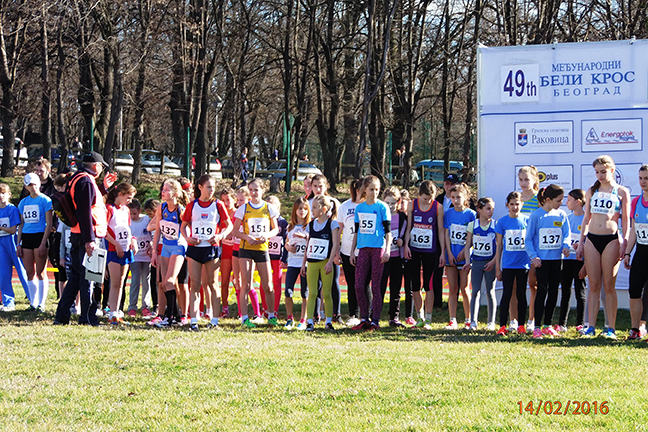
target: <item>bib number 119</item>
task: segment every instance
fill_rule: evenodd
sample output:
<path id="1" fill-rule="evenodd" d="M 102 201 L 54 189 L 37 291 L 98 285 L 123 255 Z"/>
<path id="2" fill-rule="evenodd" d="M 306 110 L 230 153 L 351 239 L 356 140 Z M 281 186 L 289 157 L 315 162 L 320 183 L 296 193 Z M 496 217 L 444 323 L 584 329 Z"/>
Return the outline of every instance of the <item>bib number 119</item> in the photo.
<path id="1" fill-rule="evenodd" d="M 501 103 L 535 102 L 539 100 L 538 91 L 538 87 L 540 86 L 539 65 L 534 64 L 528 65 L 516 65 L 502 66 L 501 71 Z"/>

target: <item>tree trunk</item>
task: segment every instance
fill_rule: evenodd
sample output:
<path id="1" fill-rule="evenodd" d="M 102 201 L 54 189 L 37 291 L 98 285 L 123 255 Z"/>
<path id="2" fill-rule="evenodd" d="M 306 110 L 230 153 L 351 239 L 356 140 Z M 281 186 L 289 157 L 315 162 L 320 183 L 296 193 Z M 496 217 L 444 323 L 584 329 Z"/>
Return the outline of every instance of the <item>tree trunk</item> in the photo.
<path id="1" fill-rule="evenodd" d="M 115 132 L 116 126 L 119 122 L 121 114 L 123 99 L 123 86 L 120 68 L 120 63 L 118 54 L 115 54 L 112 62 L 113 68 L 111 75 L 113 76 L 112 81 L 113 85 L 112 96 L 110 103 L 110 108 L 109 119 L 106 130 L 103 153 L 105 159 L 109 164 L 111 170 L 114 170 L 114 159 L 112 154 L 116 136 Z"/>
<path id="2" fill-rule="evenodd" d="M 41 28 L 41 69 L 42 89 L 41 112 L 41 140 L 43 151 L 43 157 L 51 161 L 51 93 L 49 81 L 49 64 L 48 41 L 47 18 L 45 4 L 43 4 Z"/>
<path id="3" fill-rule="evenodd" d="M 67 156 L 68 154 L 68 145 L 66 137 L 63 115 L 63 102 L 62 98 L 63 88 L 63 75 L 65 67 L 65 61 L 66 57 L 63 43 L 61 26 L 59 26 L 57 41 L 58 62 L 56 80 L 56 97 L 57 103 L 56 108 L 57 130 L 58 143 L 60 148 L 61 158 L 59 162 L 59 173 L 68 166 Z"/>
<path id="4" fill-rule="evenodd" d="M 135 112 L 132 136 L 132 139 L 134 147 L 133 158 L 134 160 L 131 181 L 134 184 L 139 184 L 140 180 L 143 143 L 143 139 L 142 132 L 143 126 L 144 102 L 142 98 L 146 79 L 146 64 L 143 60 L 138 67 L 138 78 L 135 91 L 135 96 L 134 105 Z"/>

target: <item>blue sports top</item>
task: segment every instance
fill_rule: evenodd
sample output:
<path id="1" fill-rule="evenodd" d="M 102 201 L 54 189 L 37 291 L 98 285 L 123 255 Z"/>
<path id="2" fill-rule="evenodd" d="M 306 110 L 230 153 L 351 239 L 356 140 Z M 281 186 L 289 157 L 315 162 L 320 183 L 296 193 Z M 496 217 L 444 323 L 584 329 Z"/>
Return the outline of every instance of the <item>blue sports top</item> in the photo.
<path id="1" fill-rule="evenodd" d="M 613 188 L 612 192 L 607 193 L 599 191 L 593 192 L 590 201 L 590 212 L 593 214 L 603 214 L 613 216 L 619 213 L 621 204 L 618 192 L 618 185 Z"/>
<path id="2" fill-rule="evenodd" d="M 563 257 L 563 259 L 570 260 L 576 260 L 576 251 L 575 244 L 579 241 L 584 215 L 577 216 L 572 213 L 568 214 L 568 219 L 570 227 L 571 236 L 570 241 L 570 255 L 567 257 Z"/>
<path id="3" fill-rule="evenodd" d="M 187 246 L 187 242 L 180 233 L 181 222 L 181 217 L 184 210 L 184 207 L 177 203 L 175 211 L 170 211 L 166 202 L 162 203 L 161 212 L 162 218 L 159 223 L 160 227 L 160 231 L 163 239 L 163 244 L 169 246 Z"/>
<path id="4" fill-rule="evenodd" d="M 488 261 L 494 259 L 496 252 L 496 232 L 495 228 L 497 224 L 495 220 L 491 220 L 488 226 L 484 229 L 479 222 L 479 218 L 473 223 L 469 224 L 468 229 L 473 234 L 472 251 L 471 257 L 473 261 Z"/>
<path id="5" fill-rule="evenodd" d="M 502 235 L 501 269 L 529 269 L 530 265 L 530 260 L 525 248 L 525 241 L 528 216 L 521 214 L 516 218 L 511 218 L 508 214 L 499 219 L 495 228 L 496 233 Z"/>
<path id="6" fill-rule="evenodd" d="M 24 224 L 22 232 L 28 234 L 44 232 L 47 224 L 46 219 L 46 212 L 52 210 L 52 202 L 50 198 L 45 195 L 41 194 L 38 197 L 34 198 L 27 196 L 20 201 L 18 208 L 23 218 Z"/>
<path id="7" fill-rule="evenodd" d="M 532 213 L 528 222 L 525 243 L 526 250 L 531 260 L 538 257 L 542 260 L 557 260 L 561 259 L 563 247 L 569 249 L 570 243 L 570 231 L 569 222 L 566 214 L 562 209 L 552 210 L 548 212 L 542 208 L 540 208 Z"/>
<path id="8" fill-rule="evenodd" d="M 476 212 L 469 208 L 465 208 L 460 212 L 453 207 L 444 214 L 444 228 L 448 230 L 451 246 L 451 251 L 454 257 L 457 265 L 465 264 L 465 260 L 458 262 L 456 259 L 457 255 L 464 249 L 466 243 L 467 233 L 467 227 L 470 222 L 473 222 L 477 219 Z"/>

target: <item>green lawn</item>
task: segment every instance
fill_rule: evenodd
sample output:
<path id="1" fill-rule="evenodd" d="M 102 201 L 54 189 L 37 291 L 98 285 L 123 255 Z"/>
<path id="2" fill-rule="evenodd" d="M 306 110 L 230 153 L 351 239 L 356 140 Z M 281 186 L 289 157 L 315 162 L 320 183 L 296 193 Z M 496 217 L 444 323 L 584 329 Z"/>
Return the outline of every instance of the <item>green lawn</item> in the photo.
<path id="1" fill-rule="evenodd" d="M 56 303 L 51 293 L 46 315 L 37 316 L 23 311 L 27 305 L 21 301 L 16 312 L 0 315 L 0 352 L 4 369 L 0 383 L 0 430 L 156 430 L 163 431 L 206 430 L 242 431 L 361 430 L 594 430 L 647 430 L 646 391 L 648 384 L 645 368 L 648 343 L 577 338 L 573 330 L 567 338 L 537 341 L 515 336 L 499 339 L 488 332 L 443 332 L 448 311 L 436 311 L 434 331 L 382 329 L 371 333 L 358 333 L 348 330 L 308 333 L 261 327 L 251 331 L 242 330 L 235 319 L 223 320 L 222 330 L 191 333 L 180 328 L 161 330 L 149 328 L 141 319 L 118 329 L 105 324 L 97 328 L 50 325 Z M 552 401 L 537 414 L 520 413 L 519 401 L 526 407 L 529 401 Z M 574 405 L 564 414 L 567 401 L 589 401 L 590 415 L 574 415 Z M 607 415 L 593 413 L 593 402 L 609 407 Z M 543 410 L 557 409 L 556 401 L 562 402 L 561 415 L 546 415 Z M 621 312 L 619 328 L 627 328 L 628 312 Z"/>

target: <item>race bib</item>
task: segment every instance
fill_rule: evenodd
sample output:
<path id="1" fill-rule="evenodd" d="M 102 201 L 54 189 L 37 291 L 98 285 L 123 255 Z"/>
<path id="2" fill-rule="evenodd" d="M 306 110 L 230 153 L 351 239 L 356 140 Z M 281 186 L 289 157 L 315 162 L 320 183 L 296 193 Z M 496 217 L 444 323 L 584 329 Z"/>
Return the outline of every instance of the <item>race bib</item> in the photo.
<path id="1" fill-rule="evenodd" d="M 395 230 L 391 230 L 392 240 L 391 246 L 390 248 L 390 252 L 394 252 L 399 250 L 400 249 L 398 245 L 397 244 L 398 236 L 399 232 L 398 229 L 393 229 Z"/>
<path id="2" fill-rule="evenodd" d="M 206 241 L 212 238 L 216 233 L 216 222 L 212 220 L 213 221 L 192 221 L 192 237 L 202 241 Z"/>
<path id="3" fill-rule="evenodd" d="M 40 219 L 40 205 L 26 205 L 23 210 L 23 218 L 25 223 L 39 223 Z"/>
<path id="4" fill-rule="evenodd" d="M 460 245 L 465 245 L 467 236 L 467 227 L 463 225 L 451 224 L 449 232 L 450 232 L 450 236 L 451 244 Z"/>
<path id="5" fill-rule="evenodd" d="M 180 224 L 165 220 L 160 220 L 160 227 L 161 233 L 165 239 L 170 240 L 176 240 L 179 238 L 179 234 Z"/>
<path id="6" fill-rule="evenodd" d="M 150 242 L 149 240 L 138 240 L 138 251 L 137 255 L 141 256 L 142 255 L 146 255 L 146 249 L 148 246 Z"/>
<path id="7" fill-rule="evenodd" d="M 115 235 L 115 239 L 120 246 L 121 246 L 124 251 L 130 250 L 131 237 L 131 233 L 129 227 L 115 227 L 114 231 Z"/>
<path id="8" fill-rule="evenodd" d="M 366 234 L 371 235 L 375 234 L 376 230 L 376 214 L 370 213 L 358 213 L 359 221 L 359 234 Z"/>
<path id="9" fill-rule="evenodd" d="M 644 245 L 648 245 L 648 224 L 644 223 L 636 223 L 635 226 L 637 241 L 638 244 Z"/>
<path id="10" fill-rule="evenodd" d="M 248 233 L 251 237 L 256 238 L 263 236 L 270 231 L 270 223 L 269 219 L 265 218 L 248 218 L 247 221 Z"/>
<path id="11" fill-rule="evenodd" d="M 473 253 L 475 256 L 486 257 L 492 257 L 494 250 L 493 251 L 492 236 L 487 236 L 473 235 Z"/>
<path id="12" fill-rule="evenodd" d="M 268 241 L 268 253 L 271 255 L 280 255 L 281 251 L 281 245 L 283 240 L 281 236 L 273 236 L 275 237 L 271 237 Z"/>
<path id="13" fill-rule="evenodd" d="M 555 228 L 541 228 L 539 231 L 539 250 L 557 250 L 561 248 L 562 240 L 562 230 Z"/>
<path id="14" fill-rule="evenodd" d="M 526 230 L 506 230 L 505 235 L 505 250 L 510 252 L 525 251 L 525 242 Z"/>
<path id="15" fill-rule="evenodd" d="M 310 259 L 320 261 L 324 260 L 328 258 L 329 246 L 329 240 L 313 238 L 310 238 L 308 243 L 307 254 L 307 259 Z"/>
<path id="16" fill-rule="evenodd" d="M 570 238 L 570 254 L 576 254 L 576 250 L 575 247 L 576 243 L 578 243 L 580 239 L 580 233 L 571 233 Z"/>
<path id="17" fill-rule="evenodd" d="M 10 222 L 9 218 L 5 217 L 1 218 L 0 219 L 0 227 L 7 228 L 9 228 L 10 224 Z M 5 236 L 12 235 L 2 230 L 0 230 L 0 237 Z"/>
<path id="18" fill-rule="evenodd" d="M 613 215 L 615 212 L 616 202 L 618 202 L 618 196 L 610 193 L 596 192 L 590 201 L 591 213 Z"/>
<path id="19" fill-rule="evenodd" d="M 419 249 L 432 249 L 433 241 L 433 230 L 430 228 L 423 228 L 415 226 L 411 229 L 410 238 L 410 246 Z"/>

